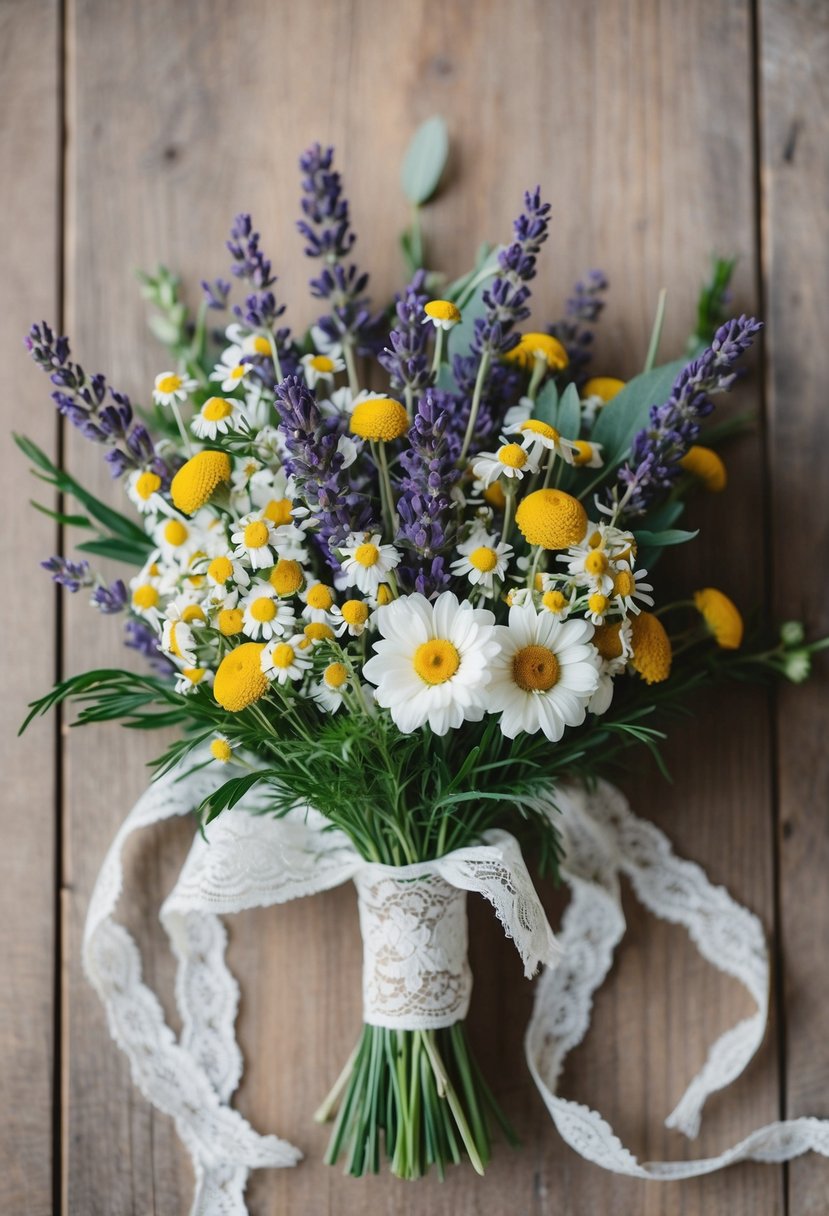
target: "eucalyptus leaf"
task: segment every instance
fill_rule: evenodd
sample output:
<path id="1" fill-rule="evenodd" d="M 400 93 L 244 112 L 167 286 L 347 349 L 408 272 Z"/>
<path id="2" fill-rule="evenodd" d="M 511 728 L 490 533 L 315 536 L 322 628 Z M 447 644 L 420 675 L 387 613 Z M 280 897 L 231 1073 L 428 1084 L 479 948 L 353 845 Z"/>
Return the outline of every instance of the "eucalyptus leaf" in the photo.
<path id="1" fill-rule="evenodd" d="M 624 458 L 636 433 L 647 424 L 650 409 L 667 401 L 674 381 L 686 364 L 686 360 L 678 360 L 634 377 L 601 411 L 593 428 L 591 439 L 603 445 L 603 456 L 606 468 L 620 463 Z"/>
<path id="2" fill-rule="evenodd" d="M 427 202 L 436 190 L 447 160 L 449 147 L 448 128 L 442 116 L 436 115 L 425 122 L 417 129 L 408 147 L 401 170 L 401 181 L 404 194 L 413 205 L 418 206 Z"/>
<path id="3" fill-rule="evenodd" d="M 579 437 L 581 421 L 581 408 L 578 390 L 574 384 L 570 383 L 562 394 L 559 404 L 557 418 L 555 425 L 557 429 L 563 437 L 575 440 Z"/>
<path id="4" fill-rule="evenodd" d="M 558 390 L 554 380 L 549 380 L 539 393 L 536 399 L 532 413 L 532 417 L 551 426 L 556 426 L 559 404 Z"/>
<path id="5" fill-rule="evenodd" d="M 683 513 L 685 504 L 681 501 L 672 501 L 661 504 L 647 513 L 643 520 L 647 530 L 651 532 L 658 532 L 671 527 Z"/>
<path id="6" fill-rule="evenodd" d="M 687 543 L 698 535 L 699 530 L 667 529 L 660 531 L 643 530 L 634 531 L 638 545 L 650 548 L 659 548 Z"/>

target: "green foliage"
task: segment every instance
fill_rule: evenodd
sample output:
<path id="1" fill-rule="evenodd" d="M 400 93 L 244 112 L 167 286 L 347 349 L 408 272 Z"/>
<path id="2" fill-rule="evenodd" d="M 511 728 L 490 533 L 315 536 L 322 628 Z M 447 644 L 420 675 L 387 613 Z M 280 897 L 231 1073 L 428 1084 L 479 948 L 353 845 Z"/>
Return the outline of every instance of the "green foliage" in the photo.
<path id="1" fill-rule="evenodd" d="M 591 435 L 592 440 L 603 445 L 603 454 L 606 468 L 611 469 L 624 460 L 636 433 L 647 425 L 649 412 L 652 406 L 660 404 L 668 399 L 675 378 L 685 365 L 687 360 L 681 359 L 635 376 L 599 414 Z"/>
<path id="2" fill-rule="evenodd" d="M 729 287 L 737 261 L 736 257 L 726 258 L 716 256 L 712 257 L 712 269 L 709 279 L 703 286 L 698 297 L 696 327 L 687 344 L 687 354 L 689 358 L 695 358 L 710 345 L 716 331 L 726 318 L 726 308 Z"/>
<path id="3" fill-rule="evenodd" d="M 436 191 L 448 157 L 449 141 L 447 124 L 442 116 L 436 115 L 422 124 L 414 134 L 406 152 L 401 170 L 401 183 L 404 194 L 413 206 L 418 207 L 429 201 Z"/>

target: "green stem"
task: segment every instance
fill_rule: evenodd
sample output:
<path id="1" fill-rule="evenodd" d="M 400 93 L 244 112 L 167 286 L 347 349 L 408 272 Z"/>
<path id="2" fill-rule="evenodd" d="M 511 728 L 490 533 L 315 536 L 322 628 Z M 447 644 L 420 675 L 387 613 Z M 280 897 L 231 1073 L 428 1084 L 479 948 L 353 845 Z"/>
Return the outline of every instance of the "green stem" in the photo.
<path id="1" fill-rule="evenodd" d="M 535 402 L 537 395 L 538 389 L 547 369 L 547 360 L 542 356 L 536 355 L 533 369 L 526 396 L 527 395 L 531 401 Z"/>
<path id="2" fill-rule="evenodd" d="M 346 364 L 347 375 L 350 389 L 353 397 L 356 397 L 359 391 L 359 387 L 354 352 L 353 340 L 351 335 L 346 335 L 343 340 L 343 350 L 344 360 Z"/>
<path id="3" fill-rule="evenodd" d="M 271 356 L 277 381 L 279 383 L 283 379 L 281 367 L 275 340 L 273 333 L 268 331 L 268 340 L 271 352 Z"/>
<path id="4" fill-rule="evenodd" d="M 482 1176 L 484 1173 L 484 1164 L 467 1119 L 456 1092 L 447 1074 L 435 1045 L 433 1031 L 415 1031 L 415 1035 L 420 1035 L 434 1073 L 439 1096 L 447 1100 L 457 1127 L 473 1168 Z"/>
<path id="5" fill-rule="evenodd" d="M 491 361 L 491 352 L 487 347 L 482 353 L 474 388 L 469 418 L 458 463 L 460 467 L 464 466 L 474 432 L 481 401 L 484 385 Z"/>
<path id="6" fill-rule="evenodd" d="M 646 373 L 652 370 L 655 363 L 664 323 L 667 290 L 663 287 L 659 293 L 656 313 L 652 330 L 647 354 L 643 370 Z"/>
<path id="7" fill-rule="evenodd" d="M 439 325 L 436 330 L 434 353 L 431 371 L 432 378 L 436 381 L 438 376 L 442 357 L 445 338 L 445 330 Z"/>
<path id="8" fill-rule="evenodd" d="M 389 533 L 389 542 L 393 543 L 397 530 L 397 519 L 385 447 L 382 441 L 376 443 L 372 441 L 371 446 L 372 454 L 378 469 L 382 507 L 385 520 Z"/>

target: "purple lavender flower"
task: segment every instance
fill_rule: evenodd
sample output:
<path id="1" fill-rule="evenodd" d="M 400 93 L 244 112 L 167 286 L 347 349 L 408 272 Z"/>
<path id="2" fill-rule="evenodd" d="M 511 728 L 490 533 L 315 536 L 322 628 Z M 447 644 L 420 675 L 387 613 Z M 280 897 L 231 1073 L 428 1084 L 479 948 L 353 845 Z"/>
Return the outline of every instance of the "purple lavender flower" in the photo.
<path id="1" fill-rule="evenodd" d="M 592 327 L 597 321 L 606 304 L 603 297 L 609 286 L 608 280 L 602 271 L 594 269 L 588 272 L 586 279 L 576 282 L 572 296 L 567 300 L 565 318 L 550 326 L 548 332 L 562 344 L 567 352 L 569 361 L 568 370 L 573 379 L 577 380 L 591 359 L 594 336 Z"/>
<path id="2" fill-rule="evenodd" d="M 342 432 L 340 418 L 324 418 L 318 408 L 314 394 L 299 376 L 288 376 L 276 388 L 276 407 L 281 419 L 279 426 L 289 454 L 284 467 L 295 480 L 297 497 L 301 498 L 319 519 L 317 534 L 324 556 L 334 570 L 340 567 L 332 550 L 352 532 L 380 530 L 375 521 L 371 499 L 349 486 L 343 475 L 344 456 L 338 447 Z"/>
<path id="3" fill-rule="evenodd" d="M 209 309 L 220 311 L 224 310 L 227 306 L 231 285 L 228 281 L 218 278 L 212 281 L 202 280 L 200 285 L 202 289 L 205 303 Z"/>
<path id="4" fill-rule="evenodd" d="M 303 194 L 301 205 L 305 218 L 298 221 L 298 229 L 306 241 L 305 252 L 308 257 L 321 259 L 324 264 L 319 276 L 309 281 L 313 297 L 329 301 L 331 312 L 319 318 L 317 323 L 330 342 L 353 345 L 358 354 L 375 354 L 381 346 L 384 335 L 382 314 L 372 315 L 369 299 L 364 294 L 370 277 L 345 261 L 354 246 L 356 236 L 351 228 L 349 205 L 343 194 L 340 174 L 332 169 L 333 149 L 314 144 L 300 158 Z"/>
<path id="5" fill-rule="evenodd" d="M 127 589 L 122 579 L 118 579 L 109 585 L 98 585 L 93 591 L 90 602 L 94 606 L 98 608 L 101 613 L 108 615 L 117 614 L 125 609 L 128 597 Z"/>
<path id="6" fill-rule="evenodd" d="M 455 465 L 457 450 L 447 437 L 450 418 L 446 408 L 452 405 L 451 396 L 436 389 L 428 389 L 420 399 L 408 436 L 408 448 L 401 453 L 400 462 L 406 473 L 401 482 L 397 507 L 401 522 L 398 539 L 405 541 L 420 559 L 416 567 L 404 566 L 400 579 L 430 598 L 446 588 L 450 580 L 441 556 L 453 544 L 455 533 L 455 507 L 450 493 L 460 474 Z M 422 566 L 424 562 L 430 563 L 428 568 Z"/>
<path id="7" fill-rule="evenodd" d="M 149 467 L 160 476 L 165 487 L 169 484 L 172 471 L 158 453 L 145 427 L 135 422 L 129 397 L 110 387 L 102 373 L 88 377 L 81 365 L 70 360 L 70 346 L 66 336 L 56 336 L 46 322 L 32 326 L 25 343 L 34 360 L 49 376 L 56 389 L 51 395 L 60 413 L 74 425 L 86 439 L 111 447 L 105 458 L 114 477 L 119 477 L 129 470 Z"/>
<path id="8" fill-rule="evenodd" d="M 159 650 L 157 634 L 143 621 L 135 618 L 131 618 L 125 621 L 124 630 L 124 645 L 129 648 L 135 650 L 148 660 L 151 669 L 164 676 L 170 675 L 175 669 L 174 664 Z"/>
<path id="9" fill-rule="evenodd" d="M 227 245 L 233 259 L 231 270 L 234 276 L 250 285 L 254 290 L 245 297 L 244 306 L 234 305 L 233 312 L 249 329 L 271 332 L 274 338 L 281 375 L 295 372 L 298 366 L 298 356 L 291 338 L 290 329 L 284 326 L 275 331 L 275 323 L 285 311 L 285 306 L 278 303 L 273 288 L 278 279 L 272 273 L 271 263 L 260 250 L 260 234 L 254 230 L 250 214 L 240 213 L 235 218 Z M 271 359 L 263 356 L 248 356 L 245 361 L 253 365 L 259 377 L 270 389 L 274 387 L 275 377 Z M 212 286 L 227 286 L 219 281 Z M 202 283 L 203 288 L 207 291 L 210 285 Z"/>
<path id="10" fill-rule="evenodd" d="M 619 471 L 617 484 L 610 493 L 610 501 L 619 504 L 621 516 L 639 516 L 669 490 L 681 472 L 679 462 L 700 434 L 700 420 L 710 414 L 714 407 L 711 395 L 730 390 L 738 374 L 734 367 L 737 360 L 751 345 L 763 324 L 754 318 L 742 315 L 718 328 L 711 346 L 684 368 L 676 378 L 668 401 L 651 409 L 649 426 L 639 431 L 633 439 L 630 459 Z"/>
<path id="11" fill-rule="evenodd" d="M 403 393 L 410 402 L 421 394 L 430 381 L 430 367 L 427 353 L 428 341 L 428 327 L 424 325 L 424 307 L 430 298 L 423 289 L 425 281 L 425 271 L 419 269 L 402 294 L 397 297 L 395 310 L 397 323 L 389 335 L 389 344 L 378 356 L 378 362 L 389 372 L 391 389 Z"/>
<path id="12" fill-rule="evenodd" d="M 86 560 L 75 562 L 60 556 L 54 556 L 41 562 L 41 566 L 50 573 L 54 582 L 72 593 L 77 593 L 81 588 L 93 586 L 94 578 L 90 571 L 89 564 Z"/>

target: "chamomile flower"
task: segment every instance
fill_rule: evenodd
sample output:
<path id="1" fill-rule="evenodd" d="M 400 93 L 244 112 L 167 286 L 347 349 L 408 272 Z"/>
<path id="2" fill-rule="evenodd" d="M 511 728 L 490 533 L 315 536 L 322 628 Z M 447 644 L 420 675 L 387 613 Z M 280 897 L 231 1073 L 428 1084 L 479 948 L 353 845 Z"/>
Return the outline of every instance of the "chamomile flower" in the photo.
<path id="1" fill-rule="evenodd" d="M 549 334 L 537 332 L 530 332 L 522 335 L 517 345 L 510 350 L 504 357 L 506 361 L 517 364 L 527 370 L 531 370 L 536 361 L 542 362 L 548 369 L 554 372 L 568 367 L 569 360 L 566 349 L 558 340 Z"/>
<path id="2" fill-rule="evenodd" d="M 220 434 L 225 434 L 237 428 L 242 412 L 240 403 L 235 400 L 215 396 L 208 399 L 191 421 L 190 428 L 198 438 L 215 441 Z"/>
<path id="3" fill-rule="evenodd" d="M 296 621 L 293 607 L 287 602 L 279 599 L 276 591 L 270 582 L 256 581 L 241 602 L 243 613 L 243 632 L 253 640 L 267 640 L 295 632 Z"/>
<path id="4" fill-rule="evenodd" d="M 430 323 L 437 329 L 448 331 L 461 321 L 461 312 L 453 302 L 445 300 L 437 299 L 428 301 L 424 306 L 424 317 L 422 323 L 426 324 Z"/>
<path id="5" fill-rule="evenodd" d="M 557 619 L 562 621 L 566 619 L 571 611 L 577 595 L 577 590 L 575 584 L 558 584 L 553 576 L 541 574 L 541 594 L 540 607 L 545 611 L 552 613 Z"/>
<path id="6" fill-rule="evenodd" d="M 127 477 L 126 486 L 127 494 L 133 504 L 142 515 L 156 512 L 163 507 L 163 499 L 159 493 L 162 483 L 161 477 L 152 470 L 136 470 Z"/>
<path id="7" fill-rule="evenodd" d="M 410 733 L 426 724 L 440 737 L 466 720 L 478 721 L 483 717 L 485 689 L 490 679 L 492 663 L 498 653 L 493 614 L 485 609 L 474 609 L 469 601 L 459 601 L 452 592 L 444 592 L 432 603 L 419 593 L 399 598 L 376 613 L 381 639 L 374 643 L 374 653 L 363 669 L 366 679 L 376 685 L 375 700 L 390 711 L 393 721 L 403 733 Z"/>
<path id="8" fill-rule="evenodd" d="M 344 664 L 337 662 L 332 662 L 325 668 L 321 680 L 313 688 L 311 694 L 314 700 L 324 712 L 335 713 L 343 703 L 344 694 L 348 686 L 348 671 Z"/>
<path id="9" fill-rule="evenodd" d="M 301 614 L 303 619 L 310 622 L 329 623 L 329 617 L 334 604 L 334 593 L 332 588 L 322 583 L 311 583 L 300 596 L 305 605 Z"/>
<path id="10" fill-rule="evenodd" d="M 568 463 L 573 465 L 577 451 L 577 446 L 575 442 L 562 436 L 556 428 L 535 418 L 530 418 L 514 426 L 513 432 L 522 435 L 522 445 L 533 457 L 538 464 L 549 458 L 548 453 L 553 452 Z"/>
<path id="11" fill-rule="evenodd" d="M 152 534 L 154 541 L 159 548 L 164 561 L 173 561 L 184 566 L 200 547 L 201 541 L 200 529 L 190 520 L 186 521 L 176 517 L 170 517 L 158 523 Z"/>
<path id="12" fill-rule="evenodd" d="M 588 597 L 585 614 L 587 618 L 592 624 L 597 626 L 604 624 L 605 618 L 612 606 L 609 597 L 600 591 L 593 591 Z"/>
<path id="13" fill-rule="evenodd" d="M 155 402 L 161 405 L 167 406 L 186 401 L 188 395 L 198 387 L 197 381 L 191 378 L 185 377 L 175 372 L 167 371 L 156 376 L 152 395 Z"/>
<path id="14" fill-rule="evenodd" d="M 168 619 L 164 621 L 161 639 L 161 648 L 165 653 L 178 660 L 185 666 L 195 668 L 197 663 L 194 632 L 189 623 L 179 617 L 175 619 Z"/>
<path id="15" fill-rule="evenodd" d="M 284 686 L 290 681 L 300 681 L 311 665 L 311 656 L 305 652 L 308 648 L 304 635 L 299 634 L 287 639 L 276 639 L 268 643 L 261 652 L 261 669 L 267 680 Z"/>
<path id="16" fill-rule="evenodd" d="M 203 568 L 209 586 L 220 587 L 226 590 L 229 584 L 235 584 L 246 588 L 250 583 L 250 575 L 240 560 L 226 552 L 217 555 L 209 560 L 203 558 L 198 568 Z"/>
<path id="17" fill-rule="evenodd" d="M 507 434 L 512 433 L 523 423 L 531 418 L 535 405 L 533 399 L 525 395 L 520 397 L 516 405 L 509 408 L 504 417 L 504 429 Z"/>
<path id="18" fill-rule="evenodd" d="M 233 752 L 233 748 L 228 738 L 223 734 L 217 732 L 210 744 L 210 751 L 213 759 L 222 764 L 226 764 L 230 762 Z"/>
<path id="19" fill-rule="evenodd" d="M 597 414 L 626 386 L 624 381 L 610 377 L 595 377 L 587 381 L 582 388 L 581 407 L 582 422 L 587 429 L 591 429 L 596 419 Z"/>
<path id="20" fill-rule="evenodd" d="M 574 442 L 575 451 L 571 463 L 577 467 L 594 468 L 599 468 L 603 467 L 602 445 L 592 441 L 578 440 Z"/>
<path id="21" fill-rule="evenodd" d="M 357 637 L 364 632 L 369 622 L 370 614 L 370 607 L 365 601 L 357 599 L 347 599 L 339 606 L 335 606 L 331 609 L 330 616 L 331 625 L 336 635 L 340 636 L 346 633 L 350 636 Z"/>
<path id="22" fill-rule="evenodd" d="M 211 686 L 215 674 L 203 667 L 184 667 L 178 676 L 175 687 L 176 692 L 184 694 L 193 693 L 199 685 Z"/>
<path id="23" fill-rule="evenodd" d="M 530 602 L 510 609 L 508 625 L 496 627 L 501 650 L 492 665 L 492 678 L 486 690 L 487 710 L 501 715 L 499 724 L 504 735 L 512 740 L 522 731 L 531 734 L 542 731 L 551 742 L 560 741 L 566 727 L 577 727 L 584 721 L 588 703 L 597 689 L 599 678 L 596 650 L 589 644 L 593 631 L 591 625 L 579 620 L 561 622 L 548 612 L 538 613 Z"/>
<path id="24" fill-rule="evenodd" d="M 216 364 L 210 376 L 211 380 L 220 382 L 222 391 L 226 393 L 232 391 L 244 382 L 246 377 L 252 369 L 250 363 L 242 361 L 246 357 L 241 347 L 237 345 L 232 345 L 223 351 L 220 362 Z"/>
<path id="25" fill-rule="evenodd" d="M 503 580 L 513 549 L 511 545 L 498 541 L 498 537 L 476 529 L 468 539 L 460 543 L 457 547 L 459 558 L 451 564 L 451 571 L 460 576 L 465 576 L 471 585 L 480 587 L 488 593 L 492 593 L 495 579 Z"/>
<path id="26" fill-rule="evenodd" d="M 309 388 L 315 389 L 319 383 L 326 384 L 332 383 L 335 375 L 345 370 L 345 364 L 341 356 L 341 348 L 335 346 L 330 348 L 326 354 L 309 354 L 302 357 L 301 362 L 304 376 Z"/>
<path id="27" fill-rule="evenodd" d="M 616 570 L 613 582 L 612 594 L 616 608 L 625 614 L 639 614 L 642 606 L 653 607 L 654 601 L 652 594 L 653 586 L 645 581 L 648 572 L 644 569 L 634 572 L 629 561 L 619 561 L 616 565 Z"/>
<path id="28" fill-rule="evenodd" d="M 534 455 L 524 447 L 502 436 L 501 446 L 494 452 L 481 452 L 475 459 L 472 467 L 474 476 L 479 479 L 485 489 L 501 477 L 521 480 L 526 474 L 535 474 L 538 470 L 538 462 Z"/>
<path id="29" fill-rule="evenodd" d="M 272 355 L 271 343 L 266 333 L 256 332 L 250 332 L 237 321 L 227 326 L 225 335 L 230 343 L 240 349 L 243 355 L 270 359 Z"/>
<path id="30" fill-rule="evenodd" d="M 146 567 L 130 581 L 129 585 L 131 596 L 130 603 L 132 611 L 147 621 L 157 629 L 162 612 L 162 600 L 161 581 L 158 575 L 158 567 L 153 563 Z M 155 573 L 150 573 L 154 565 Z"/>
<path id="31" fill-rule="evenodd" d="M 365 594 L 375 593 L 381 582 L 388 581 L 388 575 L 398 566 L 402 556 L 393 546 L 381 544 L 381 534 L 353 533 L 348 536 L 344 545 L 339 550 L 347 587 L 356 587 Z"/>
<path id="32" fill-rule="evenodd" d="M 277 528 L 271 521 L 263 517 L 262 512 L 252 512 L 239 519 L 231 536 L 231 541 L 235 545 L 234 556 L 248 562 L 254 571 L 274 565 L 277 559 Z"/>

